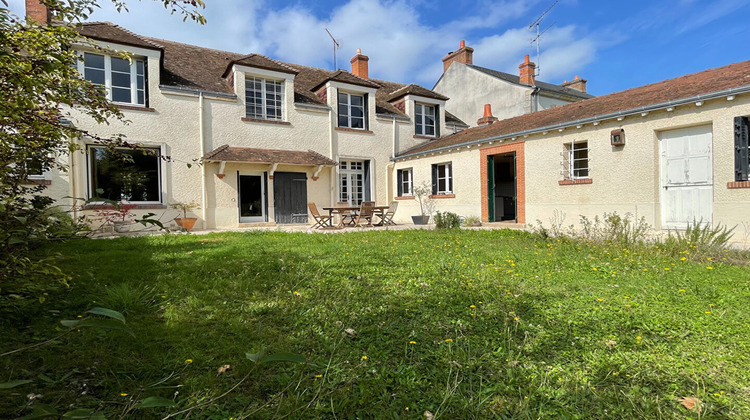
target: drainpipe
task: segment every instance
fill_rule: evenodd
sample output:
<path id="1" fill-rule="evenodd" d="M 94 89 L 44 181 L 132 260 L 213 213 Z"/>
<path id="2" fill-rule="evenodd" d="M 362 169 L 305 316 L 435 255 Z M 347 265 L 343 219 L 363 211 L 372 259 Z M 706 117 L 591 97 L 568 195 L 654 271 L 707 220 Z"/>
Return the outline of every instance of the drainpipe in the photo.
<path id="1" fill-rule="evenodd" d="M 202 224 L 203 230 L 207 228 L 207 172 L 206 164 L 202 162 L 201 167 L 201 207 Z M 205 146 L 204 123 L 204 96 L 202 91 L 199 94 L 198 108 L 199 116 L 199 131 L 200 153 L 201 158 L 206 154 Z"/>
<path id="2" fill-rule="evenodd" d="M 537 112 L 539 107 L 538 98 L 538 93 L 540 90 L 540 88 L 535 86 L 531 94 L 531 104 L 532 112 Z"/>

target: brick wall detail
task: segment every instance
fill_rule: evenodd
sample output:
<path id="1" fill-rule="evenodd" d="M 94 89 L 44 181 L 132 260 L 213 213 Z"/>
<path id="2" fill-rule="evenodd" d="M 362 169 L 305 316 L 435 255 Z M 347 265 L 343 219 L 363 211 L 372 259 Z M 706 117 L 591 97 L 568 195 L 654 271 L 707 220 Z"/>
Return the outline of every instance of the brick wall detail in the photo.
<path id="1" fill-rule="evenodd" d="M 480 149 L 480 160 L 481 196 L 481 215 L 482 221 L 489 222 L 488 203 L 488 190 L 487 157 L 494 155 L 516 152 L 516 189 L 517 195 L 516 199 L 517 223 L 525 223 L 525 161 L 524 150 L 525 146 L 523 142 L 517 142 L 488 147 Z"/>

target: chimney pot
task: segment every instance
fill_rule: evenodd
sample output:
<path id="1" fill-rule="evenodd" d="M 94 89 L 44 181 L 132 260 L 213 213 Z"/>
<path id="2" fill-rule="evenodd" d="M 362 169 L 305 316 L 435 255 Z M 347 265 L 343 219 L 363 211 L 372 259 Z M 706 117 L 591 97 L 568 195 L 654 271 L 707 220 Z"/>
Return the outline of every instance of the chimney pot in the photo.
<path id="1" fill-rule="evenodd" d="M 352 70 L 352 74 L 365 79 L 369 79 L 369 72 L 368 65 L 369 57 L 361 54 L 361 48 L 357 48 L 357 53 L 351 60 Z"/>
<path id="2" fill-rule="evenodd" d="M 473 55 L 474 49 L 470 47 L 466 47 L 465 40 L 461 40 L 459 50 L 449 53 L 442 59 L 444 67 L 444 73 L 448 69 L 453 62 L 459 62 L 465 64 L 473 64 Z"/>
<path id="3" fill-rule="evenodd" d="M 536 67 L 535 63 L 529 61 L 529 55 L 527 54 L 524 59 L 524 62 L 519 66 L 520 74 L 520 83 L 531 86 L 535 86 L 535 77 Z"/>
<path id="4" fill-rule="evenodd" d="M 49 9 L 38 0 L 25 0 L 26 13 L 26 17 L 30 18 L 38 23 L 46 24 L 51 21 L 51 13 Z"/>
<path id="5" fill-rule="evenodd" d="M 585 79 L 580 78 L 579 76 L 575 76 L 574 80 L 570 81 L 565 81 L 562 85 L 563 87 L 567 87 L 578 90 L 584 92 L 586 92 L 586 86 L 587 80 Z"/>
<path id="6" fill-rule="evenodd" d="M 491 109 L 491 105 L 489 104 L 485 104 L 484 107 L 484 112 L 483 117 L 478 120 L 477 123 L 478 126 L 491 124 L 499 120 L 495 117 L 492 114 Z"/>

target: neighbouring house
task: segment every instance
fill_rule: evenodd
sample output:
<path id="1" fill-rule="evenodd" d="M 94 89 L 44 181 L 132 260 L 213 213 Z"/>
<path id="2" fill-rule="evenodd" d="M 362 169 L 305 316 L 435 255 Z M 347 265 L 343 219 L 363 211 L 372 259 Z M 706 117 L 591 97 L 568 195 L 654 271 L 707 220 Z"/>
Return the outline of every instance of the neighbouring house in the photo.
<path id="1" fill-rule="evenodd" d="M 396 172 L 408 171 L 415 186 L 425 180 L 433 183 L 433 192 L 439 199 L 437 209 L 467 216 L 478 215 L 486 222 L 509 221 L 532 223 L 539 219 L 548 226 L 552 218 L 566 216 L 565 225 L 578 222 L 580 214 L 590 217 L 613 211 L 645 218 L 655 229 L 683 229 L 692 221 L 720 223 L 729 226 L 750 226 L 750 189 L 748 149 L 748 117 L 750 113 L 750 60 L 503 120 L 486 116 L 478 123 L 483 124 L 397 154 L 395 166 Z M 418 215 L 415 203 L 404 195 L 401 211 Z"/>
<path id="2" fill-rule="evenodd" d="M 83 43 L 73 46 L 80 54 L 79 70 L 83 77 L 105 87 L 109 99 L 119 107 L 130 124 L 97 125 L 83 115 L 74 115 L 70 123 L 103 136 L 125 134 L 127 141 L 138 145 L 138 150 L 121 150 L 133 158 L 127 163 L 89 138 L 76 139 L 82 150 L 69 156 L 69 172 L 44 174 L 51 195 L 64 202 L 63 197 L 102 198 L 127 201 L 137 205 L 137 213 L 178 214 L 167 205 L 177 202 L 197 202 L 201 208 L 193 211 L 201 228 L 229 228 L 261 223 L 307 223 L 307 201 L 322 207 L 340 202 L 356 205 L 368 200 L 386 204 L 391 197 L 393 156 L 468 126 L 444 110 L 448 98 L 418 85 L 407 85 L 369 78 L 367 57 L 359 52 L 351 59 L 352 71 L 331 71 L 278 61 L 258 54 L 238 54 L 142 36 L 108 22 L 93 22 L 80 25 L 79 33 L 104 51 Z M 49 21 L 49 13 L 35 0 L 27 0 L 27 10 L 38 21 Z M 130 61 L 105 51 L 125 51 L 133 55 Z M 94 204 L 84 211 L 99 208 Z"/>
<path id="3" fill-rule="evenodd" d="M 501 120 L 575 102 L 594 97 L 586 92 L 586 80 L 575 76 L 574 81 L 566 81 L 561 86 L 536 80 L 536 66 L 526 54 L 524 62 L 519 66 L 519 74 L 515 75 L 473 65 L 474 49 L 466 46 L 465 41 L 461 41 L 459 50 L 450 53 L 442 59 L 444 71 L 434 87 L 434 91 L 452 99 L 447 104 L 447 110 L 455 116 L 473 126 L 478 114 L 486 103 L 491 106 L 494 116 Z"/>

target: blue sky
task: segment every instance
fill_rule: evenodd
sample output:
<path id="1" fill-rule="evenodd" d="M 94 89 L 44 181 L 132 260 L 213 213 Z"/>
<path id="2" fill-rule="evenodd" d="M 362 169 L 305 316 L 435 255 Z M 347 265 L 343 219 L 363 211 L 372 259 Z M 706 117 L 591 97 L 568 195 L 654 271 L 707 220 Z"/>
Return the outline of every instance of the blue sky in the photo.
<path id="1" fill-rule="evenodd" d="M 168 14 L 158 2 L 129 0 L 130 13 L 119 14 L 103 0 L 102 9 L 94 13 L 91 20 L 107 20 L 144 35 L 243 53 L 258 52 L 283 61 L 324 68 L 333 68 L 331 41 L 324 29 L 328 28 L 339 39 L 338 68 L 350 69 L 349 61 L 358 47 L 370 58 L 370 77 L 432 87 L 442 72 L 441 58 L 457 48 L 461 39 L 475 49 L 474 64 L 516 74 L 525 53 L 536 61 L 535 47 L 529 42 L 534 35 L 527 27 L 555 1 L 518 0 L 486 1 L 478 0 L 430 1 L 356 0 L 320 1 L 205 0 L 207 23 L 204 27 Z M 554 24 L 542 38 L 539 80 L 559 84 L 578 75 L 588 80 L 588 91 L 598 96 L 690 73 L 750 59 L 750 1 L 746 0 L 633 0 L 625 1 L 561 0 L 543 20 L 542 29 Z M 12 12 L 23 14 L 24 0 L 9 0 Z"/>

